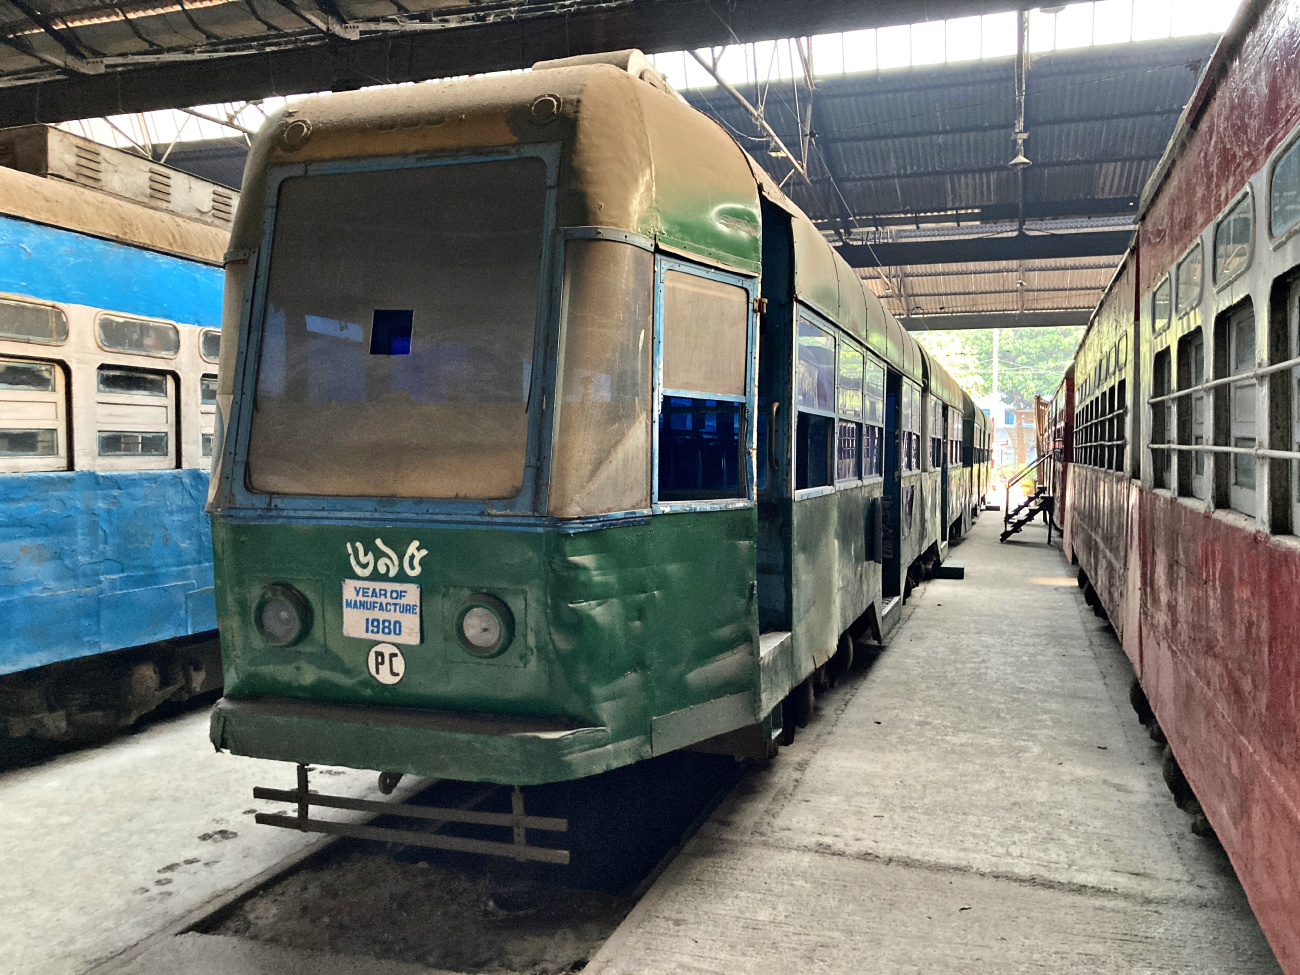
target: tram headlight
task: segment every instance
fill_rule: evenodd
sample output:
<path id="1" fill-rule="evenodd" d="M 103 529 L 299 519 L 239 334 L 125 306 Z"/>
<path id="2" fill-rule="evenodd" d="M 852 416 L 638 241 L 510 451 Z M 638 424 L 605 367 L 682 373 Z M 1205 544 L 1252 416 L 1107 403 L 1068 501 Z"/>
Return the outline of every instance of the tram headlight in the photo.
<path id="1" fill-rule="evenodd" d="M 471 653 L 481 657 L 495 656 L 507 649 L 513 638 L 514 622 L 512 613 L 502 601 L 488 594 L 477 594 L 468 598 L 462 605 L 456 619 L 457 635 L 462 646 Z"/>
<path id="2" fill-rule="evenodd" d="M 309 630 L 311 619 L 310 608 L 304 596 L 290 585 L 274 584 L 264 588 L 255 609 L 254 620 L 258 632 L 269 642 L 278 646 L 289 646 L 301 640 Z"/>

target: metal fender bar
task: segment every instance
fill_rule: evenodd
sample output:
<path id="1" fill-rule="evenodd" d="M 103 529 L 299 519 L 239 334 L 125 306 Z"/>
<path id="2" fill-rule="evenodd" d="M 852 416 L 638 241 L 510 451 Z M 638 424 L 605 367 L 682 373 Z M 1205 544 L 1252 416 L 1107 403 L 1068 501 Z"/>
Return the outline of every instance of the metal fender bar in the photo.
<path id="1" fill-rule="evenodd" d="M 401 844 L 567 865 L 571 860 L 569 850 L 527 845 L 527 829 L 568 832 L 568 818 L 530 816 L 525 813 L 523 795 L 519 786 L 513 786 L 511 813 L 495 813 L 469 809 L 439 808 L 318 794 L 308 790 L 309 766 L 299 764 L 296 790 L 288 790 L 254 787 L 253 798 L 297 804 L 297 816 L 257 813 L 254 821 L 263 825 Z M 310 818 L 309 809 L 311 805 L 431 821 L 429 829 L 393 829 Z M 436 831 L 448 823 L 463 823 L 509 828 L 512 832 L 512 842 L 487 841 L 440 834 Z"/>

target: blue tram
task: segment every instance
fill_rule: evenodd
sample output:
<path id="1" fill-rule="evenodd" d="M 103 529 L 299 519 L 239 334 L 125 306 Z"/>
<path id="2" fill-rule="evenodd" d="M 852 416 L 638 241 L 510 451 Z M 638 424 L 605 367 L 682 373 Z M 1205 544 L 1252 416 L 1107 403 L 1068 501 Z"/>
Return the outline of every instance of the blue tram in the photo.
<path id="1" fill-rule="evenodd" d="M 123 727 L 160 704 L 221 686 L 216 640 L 210 529 L 202 510 L 212 453 L 222 280 L 219 264 L 228 238 L 231 191 L 56 130 L 32 127 L 0 134 L 0 159 L 22 165 L 39 148 L 39 165 L 0 169 L 0 621 L 0 741 L 6 738 L 82 739 Z M 185 213 L 206 189 L 210 206 Z"/>

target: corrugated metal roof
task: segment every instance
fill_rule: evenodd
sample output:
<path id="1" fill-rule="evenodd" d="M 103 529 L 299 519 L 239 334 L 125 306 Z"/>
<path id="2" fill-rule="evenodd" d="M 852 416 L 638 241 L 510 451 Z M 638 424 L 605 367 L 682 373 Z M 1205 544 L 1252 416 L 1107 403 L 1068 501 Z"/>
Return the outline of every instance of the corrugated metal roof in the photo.
<path id="1" fill-rule="evenodd" d="M 860 272 L 868 285 L 895 316 L 954 314 L 970 312 L 1007 313 L 1022 311 L 1090 309 L 1096 305 L 1113 274 L 1116 263 L 1097 258 L 1076 258 L 1013 262 L 988 262 L 969 264 L 875 269 Z"/>
<path id="2" fill-rule="evenodd" d="M 813 96 L 812 127 L 825 167 L 815 154 L 810 167 L 816 191 L 788 179 L 785 185 L 795 200 L 817 220 L 834 216 L 838 188 L 853 214 L 870 226 L 873 217 L 1014 204 L 1018 177 L 1006 165 L 1014 153 L 1014 59 L 1007 59 L 868 73 L 819 80 Z M 1134 200 L 1162 153 L 1203 62 L 1213 50 L 1214 38 L 1198 37 L 1051 53 L 1033 58 L 1028 74 L 1026 120 L 1029 136 L 1026 151 L 1033 164 L 1026 173 L 1026 202 L 1064 215 L 1076 204 L 1118 199 L 1117 213 Z M 685 92 L 686 98 L 730 127 L 779 182 L 790 174 L 787 162 L 773 156 L 742 108 L 718 88 Z M 764 115 L 793 152 L 802 144 L 795 114 L 807 112 L 808 91 L 801 82 L 767 89 Z M 742 92 L 756 103 L 761 92 Z"/>

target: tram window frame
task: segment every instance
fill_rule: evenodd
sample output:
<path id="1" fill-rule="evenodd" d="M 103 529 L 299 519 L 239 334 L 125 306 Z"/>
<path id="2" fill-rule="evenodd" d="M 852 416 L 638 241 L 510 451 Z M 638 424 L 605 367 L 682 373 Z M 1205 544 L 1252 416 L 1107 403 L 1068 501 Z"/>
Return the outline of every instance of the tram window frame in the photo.
<path id="1" fill-rule="evenodd" d="M 836 359 L 836 399 L 837 413 L 835 481 L 837 485 L 855 483 L 862 481 L 864 464 L 865 379 L 866 351 L 839 335 Z M 853 361 L 856 357 L 856 380 L 853 374 Z"/>
<path id="2" fill-rule="evenodd" d="M 921 435 L 921 388 L 905 377 L 902 383 L 902 391 L 900 407 L 900 428 L 902 432 L 902 444 L 900 471 L 905 474 L 918 473 L 921 469 L 920 443 Z"/>
<path id="3" fill-rule="evenodd" d="M 1169 489 L 1175 486 L 1172 471 L 1176 466 L 1175 460 L 1176 452 L 1168 449 L 1158 449 L 1158 445 L 1176 443 L 1176 401 L 1168 399 L 1152 404 L 1151 445 L 1151 456 L 1153 483 L 1156 488 Z M 1152 381 L 1154 398 L 1168 396 L 1174 392 L 1173 385 L 1172 350 L 1167 347 L 1156 352 L 1153 361 Z"/>
<path id="4" fill-rule="evenodd" d="M 1300 277 L 1291 283 L 1287 304 L 1287 329 L 1289 340 L 1289 358 L 1300 358 Z M 1291 430 L 1290 440 L 1292 452 L 1300 453 L 1300 365 L 1291 367 L 1289 390 Z M 1291 534 L 1300 535 L 1300 460 L 1292 460 L 1290 464 L 1291 522 Z"/>
<path id="5" fill-rule="evenodd" d="M 1269 235 L 1278 243 L 1294 234 L 1300 227 L 1300 135 L 1297 135 L 1277 154 L 1269 170 L 1268 189 Z M 1284 225 L 1278 226 L 1277 219 L 1279 211 L 1278 190 L 1278 175 L 1284 165 L 1288 168 L 1287 176 L 1294 182 L 1290 192 L 1293 196 L 1288 207 L 1292 214 L 1291 219 Z"/>
<path id="6" fill-rule="evenodd" d="M 213 446 L 215 431 L 216 398 L 218 385 L 218 375 L 211 373 L 204 373 L 199 376 L 199 402 L 198 406 L 200 429 L 200 459 L 210 464 L 213 456 Z"/>
<path id="7" fill-rule="evenodd" d="M 1187 316 L 1200 305 L 1204 292 L 1205 264 L 1202 240 L 1198 239 L 1185 253 L 1176 264 L 1175 274 L 1174 305 L 1175 317 L 1180 319 Z M 1185 276 L 1190 280 L 1185 283 L 1184 268 L 1196 267 L 1194 294 L 1188 293 L 1192 271 Z"/>
<path id="8" fill-rule="evenodd" d="M 7 354 L 0 356 L 0 473 L 58 472 L 71 469 L 71 442 L 67 394 L 69 379 L 66 364 L 57 360 L 31 359 Z M 5 383 L 6 368 L 10 366 L 28 366 L 49 376 L 49 385 L 19 384 L 13 379 Z M 47 444 L 53 449 L 25 451 L 9 449 L 14 441 L 29 440 L 36 448 Z"/>
<path id="9" fill-rule="evenodd" d="M 1253 264 L 1254 252 L 1254 200 L 1252 191 L 1248 187 L 1215 224 L 1213 236 L 1213 277 L 1216 290 L 1221 290 L 1246 273 Z M 1226 271 L 1221 269 L 1221 235 L 1232 226 L 1232 222 L 1244 215 L 1245 221 L 1245 231 L 1244 254 L 1237 265 Z M 1242 247 L 1241 241 L 1228 245 L 1232 247 Z"/>
<path id="10" fill-rule="evenodd" d="M 0 298 L 0 340 L 50 346 L 60 346 L 66 343 L 69 332 L 69 325 L 66 313 L 57 304 L 22 299 L 14 297 L 5 296 Z M 49 322 L 49 338 L 43 338 L 31 332 L 24 332 L 4 327 L 5 313 L 10 308 L 28 310 L 40 309 L 45 311 Z"/>
<path id="11" fill-rule="evenodd" d="M 95 315 L 94 332 L 96 341 L 100 348 L 108 352 L 147 356 L 164 359 L 175 359 L 179 355 L 181 344 L 180 330 L 176 324 L 169 321 L 111 312 L 100 312 Z M 152 348 L 144 341 L 138 346 L 116 342 L 106 337 L 105 328 L 108 323 L 141 326 L 141 336 L 146 333 L 146 326 L 155 334 L 161 336 L 165 335 L 170 336 L 169 348 Z"/>
<path id="12" fill-rule="evenodd" d="M 930 402 L 928 435 L 929 443 L 929 470 L 941 470 L 944 462 L 944 443 L 943 402 L 936 396 L 931 393 L 929 397 Z"/>
<path id="13" fill-rule="evenodd" d="M 1256 376 L 1258 350 L 1257 322 L 1252 302 L 1247 301 L 1224 314 L 1220 320 L 1224 346 L 1225 378 L 1243 376 L 1243 380 L 1227 383 L 1219 399 L 1223 416 L 1223 427 L 1228 446 L 1239 449 L 1257 449 L 1259 428 L 1259 382 Z M 1254 518 L 1258 512 L 1258 465 L 1256 456 L 1229 452 L 1226 478 L 1228 503 L 1231 509 Z"/>
<path id="14" fill-rule="evenodd" d="M 864 481 L 883 477 L 885 445 L 885 387 L 887 371 L 885 365 L 868 352 L 864 361 L 864 373 L 863 380 L 864 400 L 862 468 Z"/>
<path id="15" fill-rule="evenodd" d="M 673 261 L 662 261 L 657 284 L 658 306 L 655 310 L 659 386 L 658 409 L 655 434 L 655 504 L 748 501 L 751 492 L 747 467 L 749 433 L 748 396 L 751 382 L 752 294 L 740 279 Z M 696 298 L 721 299 L 713 314 L 699 316 L 700 303 L 688 301 L 677 306 L 673 297 L 677 288 L 696 289 Z M 694 466 L 698 483 L 690 486 L 678 479 L 678 460 Z M 676 306 L 684 316 L 680 325 L 670 318 Z M 730 315 L 740 312 L 734 321 L 724 321 L 718 311 Z M 728 449 L 725 427 L 731 427 L 732 443 Z M 716 339 L 714 344 L 702 349 L 701 340 Z M 712 442 L 722 446 L 720 453 L 708 450 Z"/>
<path id="16" fill-rule="evenodd" d="M 835 484 L 837 441 L 836 431 L 837 409 L 838 344 L 835 330 L 822 325 L 806 314 L 800 314 L 796 321 L 795 338 L 795 382 L 796 426 L 795 449 L 795 491 L 831 487 Z M 829 342 L 830 363 L 818 363 L 812 357 L 811 350 L 827 346 L 818 343 L 819 334 L 821 339 Z M 822 381 L 828 372 L 830 382 L 829 387 L 824 389 Z"/>
<path id="17" fill-rule="evenodd" d="M 1172 292 L 1172 278 L 1167 273 L 1153 291 L 1151 297 L 1151 307 L 1153 335 L 1157 336 L 1163 333 L 1170 325 L 1173 319 Z"/>
<path id="18" fill-rule="evenodd" d="M 546 334 L 558 271 L 555 198 L 560 146 L 545 142 L 466 157 L 352 160 L 306 174 L 299 166 L 275 166 L 268 172 L 266 195 L 275 207 L 264 227 L 250 317 L 257 372 L 244 386 L 229 428 L 239 432 L 233 476 L 225 482 L 234 507 L 261 506 L 271 494 L 287 510 L 375 511 L 384 506 L 469 515 L 535 512 L 544 496 L 544 433 L 554 414 L 543 416 Z M 417 311 L 410 355 L 370 355 L 365 338 L 376 308 L 411 308 Z M 353 269 L 340 279 L 313 274 L 325 259 Z M 439 342 L 460 343 L 467 356 L 452 362 L 437 356 Z M 397 410 L 384 400 L 387 392 L 414 392 L 411 407 Z M 319 235 L 326 225 L 367 228 L 362 238 L 353 232 Z M 457 198 L 457 206 L 446 210 L 432 201 Z M 412 199 L 429 203 L 413 218 Z M 420 369 L 421 360 L 438 364 L 437 369 Z M 332 348 L 341 340 L 361 347 Z M 311 348 L 325 353 L 312 364 Z M 340 378 L 331 360 L 347 370 Z"/>
<path id="19" fill-rule="evenodd" d="M 1191 391 L 1178 398 L 1175 416 L 1178 444 L 1194 448 L 1212 446 L 1213 432 L 1211 413 L 1212 394 L 1203 388 L 1207 373 L 1206 351 L 1204 329 L 1197 328 L 1180 337 L 1178 345 L 1177 384 L 1178 392 Z M 1208 502 L 1211 498 L 1211 464 L 1208 451 L 1194 449 L 1179 458 L 1175 464 L 1178 493 Z"/>
<path id="20" fill-rule="evenodd" d="M 116 363 L 104 363 L 96 368 L 94 453 L 96 469 L 105 470 L 161 470 L 179 467 L 181 460 L 177 395 L 178 377 L 173 372 Z M 103 375 L 109 373 L 131 374 L 156 381 L 151 388 L 142 384 L 140 389 L 116 389 L 103 383 Z"/>
<path id="21" fill-rule="evenodd" d="M 221 330 L 216 328 L 203 328 L 198 330 L 197 342 L 200 358 L 205 362 L 217 364 L 220 360 Z M 217 348 L 214 355 L 209 355 L 206 350 L 208 340 L 215 337 Z"/>

